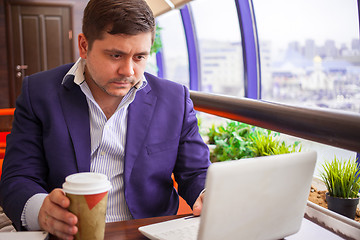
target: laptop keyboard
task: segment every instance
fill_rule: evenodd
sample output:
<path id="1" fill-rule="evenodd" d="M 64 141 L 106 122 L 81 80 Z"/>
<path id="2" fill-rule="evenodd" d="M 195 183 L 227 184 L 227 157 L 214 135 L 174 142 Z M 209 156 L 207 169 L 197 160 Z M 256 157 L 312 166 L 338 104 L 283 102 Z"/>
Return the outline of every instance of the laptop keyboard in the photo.
<path id="1" fill-rule="evenodd" d="M 199 228 L 199 224 L 197 223 L 193 223 L 195 224 L 184 226 L 180 227 L 182 228 L 171 229 L 166 231 L 160 232 L 159 232 L 154 236 L 160 239 L 173 240 L 196 240 L 197 238 Z"/>
<path id="2" fill-rule="evenodd" d="M 145 226 L 139 227 L 139 231 L 149 238 L 153 240 L 195 240 L 197 239 L 200 226 L 200 217 L 188 216 L 190 217 L 185 217 L 153 224 Z"/>

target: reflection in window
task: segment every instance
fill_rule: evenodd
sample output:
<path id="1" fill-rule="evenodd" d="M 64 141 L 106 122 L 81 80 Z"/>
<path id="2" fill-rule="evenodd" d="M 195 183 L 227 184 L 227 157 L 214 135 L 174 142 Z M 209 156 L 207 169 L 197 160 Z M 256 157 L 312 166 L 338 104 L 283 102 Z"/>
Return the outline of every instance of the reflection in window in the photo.
<path id="1" fill-rule="evenodd" d="M 360 50 L 359 31 L 358 8 L 356 0 L 343 1 L 339 0 L 319 0 L 315 1 L 309 0 L 275 0 L 271 1 L 263 0 L 253 0 L 256 21 L 259 39 L 261 63 L 262 95 L 263 99 L 297 105 L 317 106 L 356 112 L 360 113 Z"/>
<path id="2" fill-rule="evenodd" d="M 162 51 L 164 59 L 163 63 L 164 65 L 164 78 L 174 81 L 189 87 L 189 70 L 187 49 L 183 26 L 179 10 L 173 10 L 169 12 L 164 14 L 157 17 L 158 26 L 162 28 L 160 32 L 162 41 Z"/>
<path id="3" fill-rule="evenodd" d="M 193 15 L 196 32 L 198 40 L 198 44 L 200 56 L 201 74 L 201 91 L 231 95 L 236 96 L 244 96 L 244 87 L 243 66 L 241 40 L 241 36 L 238 21 L 235 3 L 235 0 L 198 0 L 190 3 L 191 8 Z"/>

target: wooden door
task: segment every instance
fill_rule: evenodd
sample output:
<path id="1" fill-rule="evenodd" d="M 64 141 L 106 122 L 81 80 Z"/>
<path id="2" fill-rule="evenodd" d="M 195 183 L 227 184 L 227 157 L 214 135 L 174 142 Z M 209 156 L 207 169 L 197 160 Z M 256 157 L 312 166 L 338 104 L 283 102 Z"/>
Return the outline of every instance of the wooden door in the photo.
<path id="1" fill-rule="evenodd" d="M 71 6 L 45 5 L 33 4 L 9 1 L 7 9 L 9 13 L 8 16 L 9 24 L 8 22 L 9 38 L 10 62 L 9 66 L 10 70 L 10 77 L 9 81 L 10 91 L 10 102 L 14 104 L 16 97 L 20 94 L 22 81 L 24 76 L 33 74 L 37 72 L 47 70 L 63 64 L 73 62 L 73 44 L 72 35 Z"/>

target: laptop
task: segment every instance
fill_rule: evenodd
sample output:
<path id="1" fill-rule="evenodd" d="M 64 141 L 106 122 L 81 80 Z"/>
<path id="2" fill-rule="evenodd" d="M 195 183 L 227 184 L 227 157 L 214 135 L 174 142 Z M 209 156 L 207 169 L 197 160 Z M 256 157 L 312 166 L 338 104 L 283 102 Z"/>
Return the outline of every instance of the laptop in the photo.
<path id="1" fill-rule="evenodd" d="M 140 227 L 139 230 L 142 234 L 151 239 L 164 240 L 192 239 L 199 240 L 214 240 L 253 239 L 282 239 L 299 231 L 303 219 L 317 158 L 316 152 L 302 152 L 253 158 L 214 163 L 209 167 L 206 180 L 206 189 L 201 217 L 191 216 L 163 222 Z"/>
<path id="2" fill-rule="evenodd" d="M 0 240 L 48 240 L 49 238 L 49 233 L 44 231 L 23 231 L 21 232 L 0 232 Z"/>

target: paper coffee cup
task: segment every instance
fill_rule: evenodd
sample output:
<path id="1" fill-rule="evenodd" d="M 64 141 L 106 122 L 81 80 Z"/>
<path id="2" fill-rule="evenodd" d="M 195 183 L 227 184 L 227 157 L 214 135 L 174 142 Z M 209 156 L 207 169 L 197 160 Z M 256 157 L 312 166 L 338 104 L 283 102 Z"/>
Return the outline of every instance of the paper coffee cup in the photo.
<path id="1" fill-rule="evenodd" d="M 104 240 L 105 222 L 108 192 L 112 186 L 108 180 L 106 175 L 98 173 L 85 172 L 83 173 L 78 173 L 67 176 L 63 185 L 63 189 L 70 201 L 69 211 L 75 214 L 78 218 L 78 232 L 74 238 L 78 240 Z"/>

